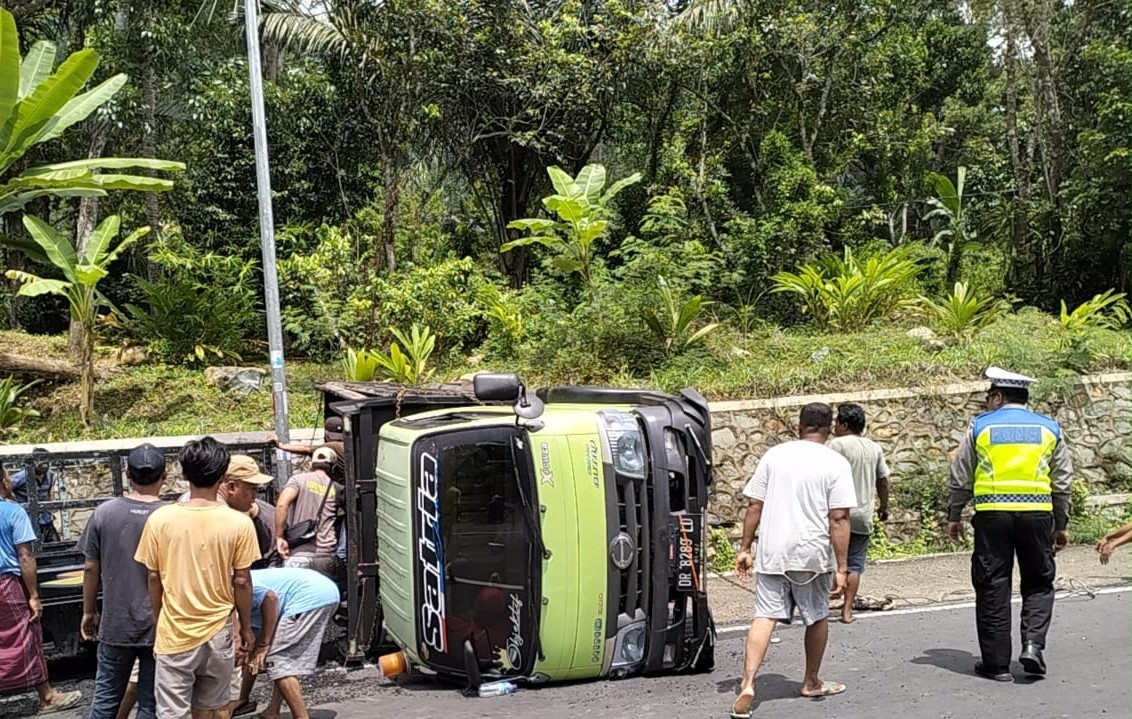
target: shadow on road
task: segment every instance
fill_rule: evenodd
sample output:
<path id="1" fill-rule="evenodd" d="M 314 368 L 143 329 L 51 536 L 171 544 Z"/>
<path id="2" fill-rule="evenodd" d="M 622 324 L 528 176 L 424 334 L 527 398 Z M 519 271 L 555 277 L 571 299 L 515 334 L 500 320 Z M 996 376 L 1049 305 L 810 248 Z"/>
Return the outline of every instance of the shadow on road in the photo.
<path id="1" fill-rule="evenodd" d="M 759 702 L 796 698 L 800 696 L 802 685 L 800 681 L 789 679 L 781 674 L 759 674 L 756 678 L 756 694 Z M 739 690 L 739 678 L 717 682 L 717 693 L 724 694 L 737 694 Z"/>
<path id="2" fill-rule="evenodd" d="M 309 712 L 310 719 L 336 719 L 338 715 L 338 712 L 328 709 L 310 709 Z"/>
<path id="3" fill-rule="evenodd" d="M 910 660 L 914 664 L 935 666 L 961 675 L 973 677 L 983 681 L 987 681 L 974 672 L 974 666 L 978 658 L 969 652 L 955 649 L 929 649 L 924 651 L 924 655 Z M 1014 678 L 1014 682 L 1020 684 L 1031 684 L 1042 681 L 1044 677 L 1032 675 L 1017 671 L 1015 667 L 1011 667 L 1011 672 Z"/>
<path id="4" fill-rule="evenodd" d="M 916 657 L 911 660 L 912 664 L 933 666 L 967 676 L 977 676 L 974 672 L 974 665 L 977 659 L 974 655 L 967 651 L 943 648 L 924 650 L 923 656 Z"/>

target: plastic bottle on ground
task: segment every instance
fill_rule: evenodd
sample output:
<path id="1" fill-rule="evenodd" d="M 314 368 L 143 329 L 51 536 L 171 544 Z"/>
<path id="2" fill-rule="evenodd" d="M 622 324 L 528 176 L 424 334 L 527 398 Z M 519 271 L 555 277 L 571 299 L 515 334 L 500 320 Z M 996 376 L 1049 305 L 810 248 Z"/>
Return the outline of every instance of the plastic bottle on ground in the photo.
<path id="1" fill-rule="evenodd" d="M 506 695 L 515 693 L 518 688 L 515 683 L 507 681 L 499 681 L 481 685 L 478 690 L 478 697 L 490 697 Z"/>

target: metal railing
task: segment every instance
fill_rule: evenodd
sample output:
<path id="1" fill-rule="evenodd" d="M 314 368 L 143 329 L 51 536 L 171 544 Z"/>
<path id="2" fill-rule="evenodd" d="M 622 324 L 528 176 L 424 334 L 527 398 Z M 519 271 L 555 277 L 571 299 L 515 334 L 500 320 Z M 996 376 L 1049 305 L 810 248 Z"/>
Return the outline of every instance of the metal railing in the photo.
<path id="1" fill-rule="evenodd" d="M 36 552 L 48 552 L 56 548 L 68 548 L 78 539 L 79 533 L 73 531 L 70 513 L 78 509 L 91 509 L 129 490 L 126 475 L 126 458 L 132 448 L 104 450 L 50 451 L 16 454 L 0 454 L 0 465 L 8 470 L 9 476 L 22 469 L 26 478 L 26 502 L 21 502 L 29 515 L 36 533 Z M 89 498 L 71 497 L 70 481 L 80 472 L 100 465 L 108 468 L 111 482 L 111 493 Z M 225 443 L 232 453 L 247 454 L 256 459 L 266 474 L 273 474 L 275 467 L 275 450 L 264 441 L 243 443 Z M 60 522 L 56 529 L 60 540 L 56 542 L 43 542 L 43 529 L 39 522 L 40 512 L 50 512 L 54 516 L 57 511 L 60 516 Z M 47 501 L 40 501 L 40 487 L 35 468 L 46 464 L 52 478 L 47 493 L 54 498 Z M 167 466 L 175 460 L 180 447 L 160 447 L 166 458 Z M 167 484 L 166 498 L 175 500 L 182 492 L 170 491 Z"/>

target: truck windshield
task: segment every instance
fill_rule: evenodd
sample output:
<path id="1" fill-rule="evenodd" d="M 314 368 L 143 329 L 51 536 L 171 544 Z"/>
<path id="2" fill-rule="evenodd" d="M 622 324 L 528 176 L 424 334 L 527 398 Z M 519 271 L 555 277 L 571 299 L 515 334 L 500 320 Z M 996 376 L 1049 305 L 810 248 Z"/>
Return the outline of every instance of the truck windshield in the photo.
<path id="1" fill-rule="evenodd" d="M 541 553 L 537 526 L 532 533 L 527 498 L 535 495 L 528 454 L 512 450 L 518 430 L 512 426 L 442 433 L 418 440 L 414 451 L 418 458 L 416 530 L 418 545 L 418 596 L 423 598 L 418 629 L 423 659 L 440 668 L 458 671 L 464 670 L 463 646 L 470 640 L 483 673 L 518 674 L 530 667 L 536 647 L 534 638 Z"/>

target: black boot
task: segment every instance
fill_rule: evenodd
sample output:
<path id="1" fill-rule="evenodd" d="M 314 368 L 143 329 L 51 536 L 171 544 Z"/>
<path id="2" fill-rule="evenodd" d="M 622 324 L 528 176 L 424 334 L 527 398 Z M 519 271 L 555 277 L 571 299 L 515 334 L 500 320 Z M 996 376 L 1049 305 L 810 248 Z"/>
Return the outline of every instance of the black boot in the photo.
<path id="1" fill-rule="evenodd" d="M 1021 653 L 1018 659 L 1027 673 L 1033 675 L 1045 675 L 1047 670 L 1042 651 L 1042 648 L 1033 642 L 1025 642 Z"/>

